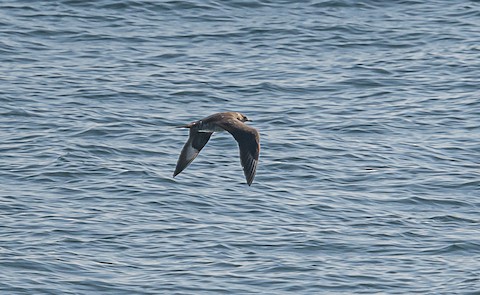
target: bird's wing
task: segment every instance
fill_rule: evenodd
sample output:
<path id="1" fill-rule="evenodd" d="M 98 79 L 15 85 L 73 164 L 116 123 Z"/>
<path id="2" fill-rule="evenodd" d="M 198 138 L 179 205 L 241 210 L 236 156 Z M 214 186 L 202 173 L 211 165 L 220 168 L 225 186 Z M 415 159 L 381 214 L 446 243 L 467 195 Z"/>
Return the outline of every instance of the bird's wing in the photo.
<path id="1" fill-rule="evenodd" d="M 197 157 L 199 153 L 206 144 L 211 137 L 212 133 L 208 132 L 197 132 L 194 128 L 190 128 L 189 137 L 183 148 L 179 157 L 173 177 L 174 177 L 180 173 Z"/>
<path id="2" fill-rule="evenodd" d="M 239 146 L 241 163 L 243 168 L 247 183 L 250 186 L 255 176 L 259 155 L 260 149 L 259 138 L 259 134 L 257 130 L 239 121 L 235 120 L 229 120 L 219 124 L 221 127 L 233 135 Z"/>

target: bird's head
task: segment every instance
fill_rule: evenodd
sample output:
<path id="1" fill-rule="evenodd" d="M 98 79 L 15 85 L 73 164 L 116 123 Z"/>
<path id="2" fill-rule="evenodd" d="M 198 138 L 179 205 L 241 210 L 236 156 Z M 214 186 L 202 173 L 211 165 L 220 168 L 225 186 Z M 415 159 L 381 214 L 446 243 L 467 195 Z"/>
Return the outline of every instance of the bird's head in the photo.
<path id="1" fill-rule="evenodd" d="M 237 117 L 238 120 L 242 122 L 253 121 L 249 119 L 248 120 L 247 116 L 244 116 L 246 115 L 240 113 L 236 113 Z"/>

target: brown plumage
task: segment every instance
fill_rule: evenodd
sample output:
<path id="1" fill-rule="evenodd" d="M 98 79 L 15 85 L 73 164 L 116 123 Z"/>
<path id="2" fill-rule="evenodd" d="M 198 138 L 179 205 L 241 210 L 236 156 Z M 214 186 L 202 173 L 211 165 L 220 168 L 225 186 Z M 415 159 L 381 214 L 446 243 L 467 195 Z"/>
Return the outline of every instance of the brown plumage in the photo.
<path id="1" fill-rule="evenodd" d="M 255 129 L 243 123 L 250 120 L 243 114 L 236 112 L 224 112 L 222 113 L 217 113 L 205 118 L 180 127 L 190 129 L 189 137 L 183 148 L 178 160 L 173 177 L 180 173 L 197 157 L 199 153 L 206 144 L 213 133 L 225 130 L 229 132 L 235 139 L 238 143 L 240 151 L 240 157 L 247 183 L 250 186 L 255 176 L 258 160 L 260 148 L 259 139 L 259 132 Z"/>

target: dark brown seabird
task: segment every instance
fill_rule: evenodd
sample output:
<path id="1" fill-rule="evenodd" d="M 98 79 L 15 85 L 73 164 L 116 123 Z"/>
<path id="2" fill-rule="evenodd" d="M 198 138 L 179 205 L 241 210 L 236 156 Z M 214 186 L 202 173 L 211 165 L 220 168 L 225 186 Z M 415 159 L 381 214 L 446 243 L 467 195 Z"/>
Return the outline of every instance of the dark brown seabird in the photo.
<path id="1" fill-rule="evenodd" d="M 255 176 L 258 160 L 260 148 L 259 139 L 259 132 L 255 129 L 243 123 L 250 120 L 243 114 L 236 112 L 224 112 L 217 113 L 203 119 L 178 127 L 190 129 L 189 137 L 183 148 L 179 157 L 173 177 L 180 173 L 194 160 L 202 149 L 206 144 L 214 132 L 228 131 L 235 139 L 238 143 L 240 151 L 240 157 L 247 183 L 250 186 Z"/>

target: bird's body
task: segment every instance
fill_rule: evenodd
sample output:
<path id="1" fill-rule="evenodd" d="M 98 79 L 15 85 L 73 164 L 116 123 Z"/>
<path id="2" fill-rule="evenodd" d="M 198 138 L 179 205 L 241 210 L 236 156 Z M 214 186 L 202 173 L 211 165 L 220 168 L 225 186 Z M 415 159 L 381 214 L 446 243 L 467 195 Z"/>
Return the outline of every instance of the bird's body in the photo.
<path id="1" fill-rule="evenodd" d="M 190 129 L 189 137 L 183 148 L 178 160 L 175 171 L 173 175 L 174 177 L 183 171 L 197 156 L 202 149 L 206 144 L 214 132 L 228 131 L 235 139 L 238 143 L 240 150 L 240 156 L 241 162 L 248 185 L 252 183 L 256 172 L 256 168 L 260 149 L 259 140 L 259 132 L 255 129 L 243 123 L 250 120 L 244 115 L 236 112 L 224 112 L 222 113 L 217 113 L 205 118 L 180 127 Z"/>

